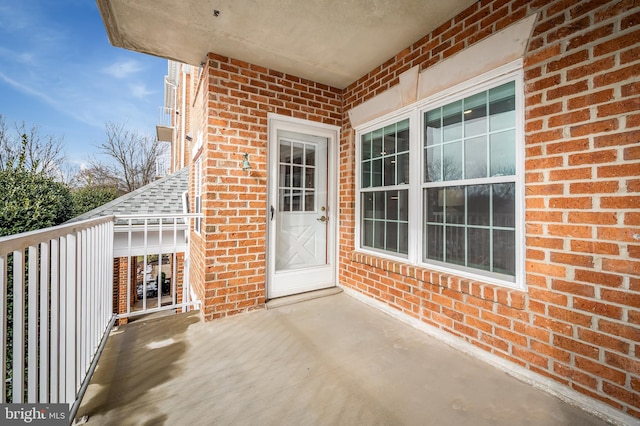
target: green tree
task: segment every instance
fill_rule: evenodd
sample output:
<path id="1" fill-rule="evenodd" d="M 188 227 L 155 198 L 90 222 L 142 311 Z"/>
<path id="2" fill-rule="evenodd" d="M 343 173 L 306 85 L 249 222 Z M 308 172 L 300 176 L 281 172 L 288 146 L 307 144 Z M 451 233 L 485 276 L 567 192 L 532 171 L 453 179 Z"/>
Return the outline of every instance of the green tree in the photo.
<path id="1" fill-rule="evenodd" d="M 42 170 L 38 171 L 38 163 L 33 163 L 28 169 L 25 164 L 25 152 L 28 141 L 27 135 L 22 135 L 23 148 L 17 158 L 9 158 L 0 173 L 0 236 L 4 236 L 43 228 L 60 224 L 71 218 L 73 210 L 73 203 L 70 191 L 67 186 L 54 180 Z"/>
<path id="2" fill-rule="evenodd" d="M 73 217 L 77 216 L 107 203 L 113 200 L 119 196 L 119 192 L 115 187 L 97 186 L 86 186 L 75 190 L 71 193 L 73 201 Z"/>

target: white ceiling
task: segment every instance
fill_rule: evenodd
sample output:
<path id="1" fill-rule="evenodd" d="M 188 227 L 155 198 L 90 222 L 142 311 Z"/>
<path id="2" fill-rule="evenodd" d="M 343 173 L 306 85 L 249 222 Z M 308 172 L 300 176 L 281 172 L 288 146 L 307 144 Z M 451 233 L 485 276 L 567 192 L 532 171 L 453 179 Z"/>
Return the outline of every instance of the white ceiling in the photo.
<path id="1" fill-rule="evenodd" d="M 208 51 L 305 78 L 342 89 L 471 5 L 478 0 L 181 0 L 97 0 L 111 43 L 115 46 L 198 66 L 205 60 Z M 219 16 L 214 16 L 214 10 L 219 11 Z"/>

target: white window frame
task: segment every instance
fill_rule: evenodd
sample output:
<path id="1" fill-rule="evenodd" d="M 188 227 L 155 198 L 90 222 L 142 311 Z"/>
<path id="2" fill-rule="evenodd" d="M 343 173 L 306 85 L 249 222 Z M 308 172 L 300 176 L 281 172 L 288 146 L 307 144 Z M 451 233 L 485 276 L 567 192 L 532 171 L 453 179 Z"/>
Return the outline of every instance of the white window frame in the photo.
<path id="1" fill-rule="evenodd" d="M 201 156 L 194 162 L 194 213 L 198 214 L 202 214 L 202 173 Z M 194 230 L 197 234 L 201 234 L 201 229 L 202 219 L 201 215 L 194 218 Z"/>
<path id="2" fill-rule="evenodd" d="M 415 265 L 470 279 L 517 289 L 525 289 L 524 228 L 524 94 L 522 60 L 519 59 L 491 71 L 449 88 L 398 110 L 357 127 L 355 139 L 356 147 L 356 211 L 354 241 L 357 251 L 380 257 L 408 262 Z M 515 180 L 516 189 L 515 212 L 515 276 L 511 279 L 505 279 L 499 276 L 465 267 L 458 268 L 452 264 L 433 263 L 423 260 L 423 184 L 423 125 L 424 112 L 506 83 L 515 80 L 516 133 L 515 148 L 516 173 Z M 410 173 L 409 196 L 409 234 L 408 257 L 361 246 L 361 208 L 361 135 L 407 118 L 410 120 Z"/>

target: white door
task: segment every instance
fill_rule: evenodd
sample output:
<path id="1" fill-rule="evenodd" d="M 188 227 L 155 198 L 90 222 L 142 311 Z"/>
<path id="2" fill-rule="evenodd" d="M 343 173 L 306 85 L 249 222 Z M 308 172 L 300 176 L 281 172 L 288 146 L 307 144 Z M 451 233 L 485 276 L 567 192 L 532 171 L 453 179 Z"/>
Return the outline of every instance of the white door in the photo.
<path id="1" fill-rule="evenodd" d="M 329 184 L 329 149 L 332 138 L 311 132 L 285 130 L 280 128 L 270 133 L 270 191 L 268 215 L 269 225 L 269 262 L 268 299 L 335 286 L 335 266 L 334 221 Z"/>

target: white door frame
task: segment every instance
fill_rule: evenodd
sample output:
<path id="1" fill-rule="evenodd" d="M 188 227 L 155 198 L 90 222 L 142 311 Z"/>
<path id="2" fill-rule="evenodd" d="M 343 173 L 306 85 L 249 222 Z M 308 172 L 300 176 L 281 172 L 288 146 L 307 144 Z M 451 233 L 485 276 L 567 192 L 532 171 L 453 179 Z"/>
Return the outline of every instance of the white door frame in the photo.
<path id="1" fill-rule="evenodd" d="M 328 260 L 332 267 L 332 282 L 324 287 L 337 286 L 338 254 L 339 250 L 338 229 L 338 216 L 339 212 L 338 199 L 339 170 L 338 157 L 340 138 L 340 127 L 276 114 L 268 113 L 268 124 L 267 187 L 267 209 L 266 274 L 266 300 L 281 296 L 274 287 L 275 279 L 275 257 L 273 252 L 276 248 L 276 222 L 271 219 L 270 206 L 277 206 L 278 200 L 277 188 L 278 178 L 278 131 L 287 131 L 327 138 L 327 215 L 330 219 L 327 223 Z"/>

